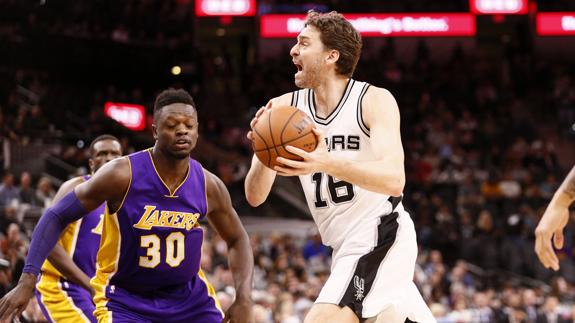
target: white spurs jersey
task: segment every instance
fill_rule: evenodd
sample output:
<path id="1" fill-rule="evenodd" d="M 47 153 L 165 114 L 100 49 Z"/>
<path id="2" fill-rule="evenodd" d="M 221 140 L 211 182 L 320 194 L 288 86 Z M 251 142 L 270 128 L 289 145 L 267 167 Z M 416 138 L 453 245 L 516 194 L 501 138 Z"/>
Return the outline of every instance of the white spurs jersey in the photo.
<path id="1" fill-rule="evenodd" d="M 299 176 L 308 205 L 321 235 L 323 243 L 332 247 L 337 250 L 348 233 L 361 222 L 380 217 L 391 213 L 400 202 L 402 198 L 391 198 L 387 195 L 376 193 L 337 179 L 324 173 L 315 173 Z M 360 82 L 350 79 L 343 95 L 334 111 L 326 118 L 318 117 L 315 112 L 315 97 L 312 89 L 304 89 L 293 92 L 291 105 L 295 106 L 306 113 L 314 122 L 316 126 L 323 131 L 330 154 L 350 160 L 359 161 L 369 161 L 375 159 L 369 135 L 369 130 L 363 121 L 361 111 L 362 98 L 370 85 L 364 82 Z"/>

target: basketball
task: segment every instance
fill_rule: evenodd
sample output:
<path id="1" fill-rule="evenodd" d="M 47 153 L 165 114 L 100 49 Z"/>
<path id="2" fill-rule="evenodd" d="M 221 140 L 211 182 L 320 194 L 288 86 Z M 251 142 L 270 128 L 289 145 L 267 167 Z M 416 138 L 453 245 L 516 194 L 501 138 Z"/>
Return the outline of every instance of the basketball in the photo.
<path id="1" fill-rule="evenodd" d="M 252 147 L 257 157 L 263 164 L 272 169 L 277 165 L 276 158 L 279 156 L 293 160 L 302 160 L 302 158 L 286 150 L 285 146 L 293 146 L 309 152 L 315 150 L 317 143 L 316 137 L 312 130 L 314 127 L 313 121 L 302 111 L 292 106 L 279 106 L 266 111 L 258 119 L 256 124 L 254 125 Z"/>

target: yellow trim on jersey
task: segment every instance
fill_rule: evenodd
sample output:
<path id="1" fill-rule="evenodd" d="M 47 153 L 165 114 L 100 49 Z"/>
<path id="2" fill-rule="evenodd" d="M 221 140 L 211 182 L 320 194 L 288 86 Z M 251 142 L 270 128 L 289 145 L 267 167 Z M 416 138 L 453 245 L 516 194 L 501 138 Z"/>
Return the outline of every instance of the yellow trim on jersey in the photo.
<path id="1" fill-rule="evenodd" d="M 78 237 L 79 232 L 82 222 L 82 218 L 72 223 L 67 226 L 58 241 L 58 242 L 64 249 L 68 256 L 73 257 L 73 255 Z M 49 275 L 55 277 L 64 277 L 48 260 L 45 260 L 42 266 L 42 274 Z"/>
<path id="2" fill-rule="evenodd" d="M 97 256 L 97 266 L 96 275 L 92 278 L 90 282 L 95 291 L 94 302 L 96 306 L 94 313 L 99 322 L 106 321 L 111 321 L 112 317 L 112 312 L 108 310 L 106 305 L 109 300 L 106 296 L 106 289 L 111 279 L 118 269 L 118 263 L 120 255 L 121 241 L 121 237 L 119 223 L 117 218 L 117 214 L 110 214 L 107 205 L 105 210 L 102 237 L 99 250 Z"/>
<path id="3" fill-rule="evenodd" d="M 186 176 L 182 182 L 177 186 L 173 192 L 171 191 L 169 187 L 162 178 L 159 173 L 155 165 L 154 161 L 152 157 L 151 150 L 153 148 L 149 148 L 147 151 L 149 155 L 153 168 L 155 171 L 158 177 L 163 184 L 165 186 L 169 193 L 169 195 L 163 195 L 167 197 L 177 198 L 178 196 L 174 195 L 178 190 L 187 180 L 189 176 L 190 172 L 190 167 L 188 162 L 188 167 L 187 171 Z"/>
<path id="4" fill-rule="evenodd" d="M 75 222 L 74 234 L 73 235 L 72 240 L 68 248 L 64 247 L 71 258 L 73 257 L 75 251 L 80 229 L 83 221 L 83 218 L 81 218 Z"/>
<path id="5" fill-rule="evenodd" d="M 206 285 L 208 292 L 208 296 L 212 298 L 214 300 L 216 308 L 219 310 L 223 317 L 225 316 L 224 311 L 223 311 L 220 303 L 217 297 L 215 289 L 209 282 L 201 268 L 198 272 L 198 276 Z"/>
<path id="6" fill-rule="evenodd" d="M 207 177 L 206 170 L 205 172 L 203 166 L 202 169 L 204 177 L 204 190 L 205 194 L 206 208 L 206 216 L 209 212 L 208 196 L 207 189 Z"/>
<path id="7" fill-rule="evenodd" d="M 124 195 L 120 205 L 116 211 L 116 213 L 110 214 L 107 202 L 106 201 L 100 244 L 96 260 L 96 273 L 90 282 L 95 291 L 94 300 L 96 307 L 94 315 L 99 322 L 112 322 L 112 311 L 109 311 L 106 305 L 109 300 L 106 296 L 106 289 L 111 279 L 118 269 L 118 265 L 121 247 L 121 236 L 119 223 L 117 218 L 117 214 L 122 208 L 131 188 L 133 174 L 130 159 L 126 156 L 129 165 L 130 177 L 128 187 Z"/>
<path id="8" fill-rule="evenodd" d="M 44 306 L 51 321 L 61 323 L 91 322 L 82 310 L 75 305 L 73 300 L 62 288 L 60 278 L 46 275 L 42 275 L 36 286 L 41 295 L 40 299 L 43 306 Z"/>
<path id="9" fill-rule="evenodd" d="M 96 317 L 98 323 L 112 323 L 112 316 L 113 312 L 112 311 L 108 311 L 109 315 L 105 317 L 100 318 Z"/>
<path id="10" fill-rule="evenodd" d="M 82 218 L 66 226 L 59 239 L 58 242 L 65 250 L 67 254 L 71 257 L 73 257 L 79 232 L 82 222 Z M 64 277 L 48 260 L 45 260 L 42 266 L 42 271 L 43 275 L 49 275 L 55 277 Z M 81 180 L 83 181 L 79 184 L 86 182 L 82 175 Z"/>

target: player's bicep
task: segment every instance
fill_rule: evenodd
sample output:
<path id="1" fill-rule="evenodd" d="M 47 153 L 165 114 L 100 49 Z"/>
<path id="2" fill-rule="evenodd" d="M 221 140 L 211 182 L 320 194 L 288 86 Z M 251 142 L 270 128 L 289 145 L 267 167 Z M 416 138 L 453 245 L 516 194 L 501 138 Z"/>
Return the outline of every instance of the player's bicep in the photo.
<path id="1" fill-rule="evenodd" d="M 207 184 L 208 208 L 207 219 L 212 227 L 228 244 L 233 242 L 244 234 L 243 227 L 236 212 L 233 207 L 229 193 L 223 182 L 213 174 L 205 172 L 207 177 Z"/>
<path id="2" fill-rule="evenodd" d="M 378 158 L 390 160 L 403 164 L 404 155 L 401 138 L 400 127 L 400 115 L 398 106 L 396 101 L 389 91 L 378 88 L 370 88 L 363 102 L 363 113 L 370 130 L 370 136 L 374 153 Z"/>
<path id="3" fill-rule="evenodd" d="M 77 186 L 83 182 L 85 181 L 80 177 L 76 177 L 65 182 L 61 185 L 54 197 L 52 204 L 56 203 L 73 190 Z"/>
<path id="4" fill-rule="evenodd" d="M 108 163 L 98 170 L 90 180 L 78 185 L 75 189 L 76 196 L 82 205 L 87 210 L 93 210 L 102 204 L 107 201 L 113 204 L 122 200 L 125 193 L 128 188 L 131 176 L 130 171 L 130 166 L 126 156 L 123 158 L 119 158 Z"/>

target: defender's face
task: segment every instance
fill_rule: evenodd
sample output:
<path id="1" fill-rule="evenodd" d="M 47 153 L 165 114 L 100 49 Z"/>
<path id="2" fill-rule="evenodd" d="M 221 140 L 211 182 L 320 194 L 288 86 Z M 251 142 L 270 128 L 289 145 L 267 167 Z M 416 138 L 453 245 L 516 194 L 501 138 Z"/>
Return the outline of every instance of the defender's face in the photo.
<path id="1" fill-rule="evenodd" d="M 193 106 L 180 103 L 175 103 L 162 108 L 156 124 L 153 127 L 154 137 L 157 141 L 158 146 L 161 150 L 175 158 L 180 159 L 188 157 L 195 146 L 197 142 L 198 134 L 198 125 L 197 114 Z"/>
<path id="2" fill-rule="evenodd" d="M 91 152 L 91 156 L 89 160 L 89 166 L 93 174 L 106 163 L 114 159 L 122 156 L 122 149 L 120 143 L 115 140 L 107 139 L 96 142 L 93 147 L 93 151 Z"/>
<path id="3" fill-rule="evenodd" d="M 319 84 L 325 68 L 325 59 L 327 58 L 328 54 L 320 38 L 320 32 L 314 26 L 306 26 L 300 33 L 297 38 L 297 42 L 292 48 L 290 52 L 293 62 L 297 69 L 295 76 L 295 84 L 300 88 L 313 88 Z"/>

